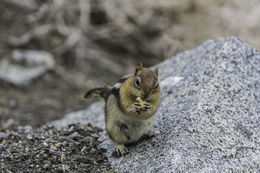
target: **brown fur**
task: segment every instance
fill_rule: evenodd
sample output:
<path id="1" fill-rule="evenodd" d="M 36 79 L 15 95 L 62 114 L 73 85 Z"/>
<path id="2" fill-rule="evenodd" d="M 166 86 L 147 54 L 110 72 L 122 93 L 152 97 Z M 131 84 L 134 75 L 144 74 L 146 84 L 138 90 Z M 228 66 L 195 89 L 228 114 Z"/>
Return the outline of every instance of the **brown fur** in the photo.
<path id="1" fill-rule="evenodd" d="M 129 116 L 135 117 L 137 118 L 146 119 L 153 115 L 156 111 L 160 103 L 161 97 L 161 91 L 159 85 L 157 90 L 154 90 L 154 86 L 158 81 L 158 68 L 155 69 L 155 71 L 145 68 L 141 68 L 137 67 L 137 72 L 136 70 L 135 75 L 131 76 L 125 83 L 123 83 L 120 89 L 120 102 L 123 110 L 126 115 Z M 153 110 L 145 112 L 142 114 L 138 114 L 133 108 L 133 106 L 136 102 L 136 98 L 139 97 L 144 98 L 142 97 L 146 96 L 148 97 L 144 100 L 151 104 Z M 134 83 L 137 77 L 140 77 L 141 79 L 140 89 L 137 89 L 134 85 Z"/>
<path id="2" fill-rule="evenodd" d="M 118 99 L 113 95 L 109 96 L 108 100 L 106 105 L 107 119 L 106 125 L 107 131 L 112 140 L 116 143 L 119 154 L 124 154 L 128 152 L 127 148 L 123 145 L 130 143 L 138 141 L 143 135 L 153 136 L 155 134 L 150 130 L 155 120 L 155 114 L 157 110 L 160 103 L 161 97 L 161 91 L 159 85 L 157 89 L 154 88 L 158 82 L 158 67 L 153 71 L 144 67 L 140 63 L 133 76 L 131 76 L 121 85 L 119 95 L 119 107 L 117 103 Z M 137 102 L 137 97 L 141 97 L 141 99 L 147 102 L 151 105 L 151 109 L 146 111 L 142 111 L 142 113 L 136 111 L 135 106 Z M 135 83 L 138 77 L 141 81 L 140 82 L 140 87 L 136 87 Z M 118 127 L 118 122 L 124 124 L 123 128 L 119 125 Z"/>
<path id="3" fill-rule="evenodd" d="M 116 143 L 119 154 L 124 154 L 128 152 L 127 148 L 123 145 L 130 143 L 136 142 L 144 135 L 152 136 L 153 132 L 150 130 L 154 124 L 156 111 L 160 103 L 161 97 L 161 92 L 160 88 L 158 84 L 158 68 L 152 70 L 143 67 L 142 63 L 140 63 L 131 77 L 123 78 L 122 82 L 118 82 L 111 90 L 107 88 L 101 88 L 93 89 L 86 93 L 85 98 L 97 97 L 101 97 L 105 99 L 106 104 L 105 108 L 106 116 L 106 126 L 107 132 L 110 138 Z M 137 111 L 140 107 L 135 105 L 138 104 L 137 98 L 140 97 L 143 101 L 147 102 L 147 110 Z M 138 78 L 138 86 L 136 82 Z"/>

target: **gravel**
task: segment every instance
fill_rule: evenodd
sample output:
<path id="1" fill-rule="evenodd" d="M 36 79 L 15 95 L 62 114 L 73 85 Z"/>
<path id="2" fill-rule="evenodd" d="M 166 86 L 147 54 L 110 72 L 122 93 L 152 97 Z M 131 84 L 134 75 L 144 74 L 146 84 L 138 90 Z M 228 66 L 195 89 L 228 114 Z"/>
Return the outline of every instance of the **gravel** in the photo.
<path id="1" fill-rule="evenodd" d="M 90 125 L 81 125 L 75 124 L 62 128 L 56 128 L 50 125 L 45 125 L 36 130 L 31 130 L 30 126 L 20 127 L 14 129 L 10 129 L 0 133 L 0 172 L 91 172 L 113 172 L 103 151 L 96 149 L 99 143 L 97 139 L 101 130 Z"/>

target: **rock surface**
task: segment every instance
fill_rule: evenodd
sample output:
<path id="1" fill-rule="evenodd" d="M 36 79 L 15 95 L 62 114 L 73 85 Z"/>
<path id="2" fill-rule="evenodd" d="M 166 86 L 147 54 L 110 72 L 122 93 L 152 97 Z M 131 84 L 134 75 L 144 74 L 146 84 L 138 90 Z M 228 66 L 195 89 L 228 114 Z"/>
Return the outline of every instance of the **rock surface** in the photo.
<path id="1" fill-rule="evenodd" d="M 50 123 L 58 127 L 62 127 L 66 126 L 70 124 L 82 123 L 83 124 L 89 123 L 94 125 L 102 129 L 105 129 L 105 125 L 104 109 L 104 102 L 98 102 L 90 105 L 87 110 L 85 110 L 74 112 L 69 113 L 66 115 L 60 120 L 56 120 Z"/>
<path id="2" fill-rule="evenodd" d="M 107 150 L 106 154 L 112 166 L 119 172 L 161 172 L 165 173 L 170 172 L 242 172 L 260 172 L 260 52 L 252 48 L 242 41 L 234 37 L 230 38 L 207 42 L 195 49 L 190 51 L 186 51 L 158 65 L 160 74 L 160 82 L 163 93 L 163 98 L 157 114 L 157 121 L 153 128 L 157 134 L 154 138 L 138 143 L 136 146 L 130 147 L 130 153 L 120 158 L 115 158 L 112 154 L 114 147 L 112 143 L 105 134 L 102 139 L 103 143 L 99 146 Z M 104 128 L 104 124 L 101 123 L 103 115 L 103 102 L 94 103 L 87 111 L 78 112 L 77 117 L 72 114 L 67 116 L 62 120 L 54 122 L 54 124 L 65 125 L 76 122 L 87 123 L 91 119 L 92 124 Z"/>

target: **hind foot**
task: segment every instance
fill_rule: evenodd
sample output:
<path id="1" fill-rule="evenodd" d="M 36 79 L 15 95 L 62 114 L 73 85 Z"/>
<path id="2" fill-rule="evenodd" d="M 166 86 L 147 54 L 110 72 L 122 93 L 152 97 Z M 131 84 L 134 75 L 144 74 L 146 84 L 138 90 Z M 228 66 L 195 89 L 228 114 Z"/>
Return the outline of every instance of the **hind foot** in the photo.
<path id="1" fill-rule="evenodd" d="M 128 153 L 128 149 L 123 145 L 125 144 L 117 144 L 116 148 L 117 146 L 117 151 L 120 156 L 124 155 Z"/>

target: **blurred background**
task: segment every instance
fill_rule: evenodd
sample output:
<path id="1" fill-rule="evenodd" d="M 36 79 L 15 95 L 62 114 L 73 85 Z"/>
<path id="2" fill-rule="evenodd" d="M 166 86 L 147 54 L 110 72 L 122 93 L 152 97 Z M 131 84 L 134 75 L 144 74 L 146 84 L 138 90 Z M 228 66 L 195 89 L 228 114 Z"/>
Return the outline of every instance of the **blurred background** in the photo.
<path id="1" fill-rule="evenodd" d="M 91 101 L 82 101 L 81 97 L 85 91 L 91 88 L 107 85 L 112 85 L 123 75 L 132 72 L 138 62 L 142 61 L 144 65 L 149 67 L 175 55 L 182 51 L 194 48 L 209 39 L 217 39 L 223 37 L 236 36 L 247 42 L 255 48 L 260 49 L 260 0 L 196 0 L 99 0 L 0 0 L 0 130 L 13 126 L 29 124 L 34 127 L 38 127 L 47 122 L 60 118 L 67 113 L 86 108 Z"/>

